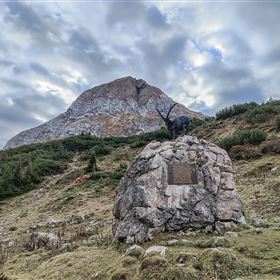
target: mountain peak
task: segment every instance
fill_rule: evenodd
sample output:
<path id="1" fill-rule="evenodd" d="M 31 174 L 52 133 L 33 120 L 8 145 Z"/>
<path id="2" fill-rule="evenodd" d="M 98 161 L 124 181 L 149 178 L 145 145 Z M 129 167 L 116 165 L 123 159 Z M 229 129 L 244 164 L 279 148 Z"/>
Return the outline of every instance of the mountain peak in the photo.
<path id="1" fill-rule="evenodd" d="M 5 149 L 16 147 L 21 145 L 63 138 L 74 135 L 78 135 L 84 132 L 100 137 L 117 136 L 125 136 L 144 133 L 157 130 L 164 125 L 155 108 L 156 106 L 165 112 L 175 102 L 158 88 L 150 85 L 142 79 L 137 79 L 131 76 L 127 76 L 92 88 L 81 94 L 71 105 L 66 112 L 51 120 L 37 127 L 21 132 L 7 142 Z M 203 118 L 202 114 L 191 111 L 184 106 L 180 104 L 173 109 L 173 114 L 185 114 L 199 118 Z"/>

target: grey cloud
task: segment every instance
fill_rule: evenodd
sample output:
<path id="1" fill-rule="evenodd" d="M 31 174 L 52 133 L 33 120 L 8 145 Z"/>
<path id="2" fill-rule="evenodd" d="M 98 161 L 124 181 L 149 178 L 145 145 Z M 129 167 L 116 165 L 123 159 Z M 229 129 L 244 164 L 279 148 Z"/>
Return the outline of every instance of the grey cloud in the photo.
<path id="1" fill-rule="evenodd" d="M 158 82 L 167 83 L 167 71 L 169 67 L 173 67 L 177 66 L 179 68 L 180 59 L 182 59 L 183 51 L 187 40 L 187 36 L 175 36 L 166 42 L 160 45 L 150 42 L 139 42 L 138 46 L 140 51 L 142 52 L 143 58 L 144 70 L 147 76 L 154 80 Z"/>
<path id="2" fill-rule="evenodd" d="M 140 18 L 144 18 L 146 10 L 145 4 L 142 2 L 116 2 L 109 6 L 107 17 L 107 23 L 110 27 L 111 26 L 117 23 L 123 23 L 121 24 L 128 23 L 137 22 Z"/>
<path id="3" fill-rule="evenodd" d="M 26 70 L 25 68 L 17 64 L 17 63 L 10 60 L 2 59 L 0 59 L 0 66 L 3 66 L 3 68 L 7 68 L 11 69 L 14 74 L 21 74 L 25 72 Z"/>
<path id="4" fill-rule="evenodd" d="M 253 101 L 258 102 L 262 102 L 265 98 L 262 86 L 254 76 L 250 68 L 246 65 L 240 65 L 237 67 L 232 67 L 225 62 L 213 59 L 209 61 L 209 63 L 200 68 L 197 73 L 202 80 L 204 85 L 209 85 L 214 89 L 209 93 L 215 97 L 214 105 L 210 107 L 209 104 L 198 102 L 191 104 L 192 108 L 201 108 L 202 111 L 212 114 L 223 107 L 237 103 L 241 103 Z"/>
<path id="5" fill-rule="evenodd" d="M 264 39 L 267 38 L 279 40 L 279 36 L 276 36 L 279 30 L 279 24 L 280 2 L 271 2 L 267 1 L 265 2 L 255 2 L 254 4 L 250 3 L 243 3 L 237 6 L 238 8 L 238 12 L 241 16 L 240 15 L 240 20 L 250 28 L 253 30 L 257 31 L 262 35 Z"/>
<path id="6" fill-rule="evenodd" d="M 44 28 L 45 27 L 42 21 L 38 15 L 34 12 L 32 8 L 29 7 L 25 4 L 20 2 L 14 1 L 10 2 L 6 2 L 6 4 L 10 12 L 10 13 L 6 15 L 5 20 L 6 18 L 6 21 L 15 23 L 15 24 L 23 29 L 24 29 L 40 34 Z"/>
<path id="7" fill-rule="evenodd" d="M 199 102 L 195 102 L 190 104 L 189 107 L 191 109 L 195 111 L 201 112 L 202 113 L 207 116 L 213 116 L 215 114 L 216 110 L 214 109 L 210 109 L 205 102 L 201 101 Z"/>
<path id="8" fill-rule="evenodd" d="M 54 117 L 65 110 L 65 106 L 64 101 L 60 98 L 53 92 L 49 92 L 43 95 L 35 91 L 31 92 L 19 94 L 15 92 L 9 94 L 10 103 L 6 98 L 0 101 L 0 129 L 1 133 L 0 142 L 0 148 L 7 140 L 7 139 L 13 136 L 17 133 L 24 129 L 30 128 L 38 125 L 42 122 L 35 116 L 39 116 L 42 118 L 49 119 Z"/>
<path id="9" fill-rule="evenodd" d="M 6 67 L 10 67 L 11 66 L 15 64 L 11 61 L 4 59 L 0 59 L 0 66 Z"/>
<path id="10" fill-rule="evenodd" d="M 29 85 L 25 83 L 20 81 L 20 80 L 13 78 L 0 78 L 0 82 L 3 86 L 3 84 L 9 86 L 11 89 L 16 90 L 14 89 L 19 90 L 30 90 L 30 86 Z"/>
<path id="11" fill-rule="evenodd" d="M 204 74 L 207 78 L 208 76 L 209 83 L 211 79 L 214 82 L 222 83 L 226 86 L 228 86 L 227 83 L 232 81 L 236 82 L 242 79 L 249 77 L 251 74 L 250 70 L 245 66 L 243 64 L 243 67 L 239 66 L 239 68 L 231 68 L 221 61 L 215 60 L 211 60 L 211 62 L 204 66 L 201 70 L 202 74 Z"/>
<path id="12" fill-rule="evenodd" d="M 44 76 L 50 76 L 50 73 L 49 72 L 45 67 L 38 63 L 30 63 L 29 65 L 30 67 L 34 72 Z"/>
<path id="13" fill-rule="evenodd" d="M 99 77 L 103 75 L 108 77 L 123 66 L 121 61 L 118 58 L 107 55 L 105 51 L 103 51 L 95 39 L 89 31 L 83 28 L 78 29 L 69 31 L 69 37 L 66 49 L 68 55 L 71 59 L 76 61 L 80 66 L 84 68 L 85 72 L 92 77 Z"/>
<path id="14" fill-rule="evenodd" d="M 4 17 L 6 24 L 11 25 L 17 30 L 22 32 L 28 34 L 33 41 L 32 51 L 33 53 L 37 52 L 48 51 L 48 53 L 51 49 L 55 50 L 55 44 L 61 43 L 62 39 L 61 36 L 64 31 L 62 28 L 62 23 L 61 17 L 55 14 L 50 15 L 43 9 L 36 8 L 36 4 L 35 6 L 18 1 L 7 1 L 6 5 L 9 11 L 5 13 Z"/>
<path id="15" fill-rule="evenodd" d="M 150 6 L 144 3 L 139 1 L 135 2 L 131 1 L 132 2 L 116 2 L 112 4 L 109 8 L 107 16 L 107 25 L 111 26 L 118 23 L 125 24 L 134 24 L 130 26 L 135 29 L 135 25 L 139 24 L 144 25 L 148 25 L 150 29 L 151 27 L 156 28 L 168 28 L 169 24 L 167 23 L 166 16 L 162 14 L 158 8 L 154 5 Z"/>
<path id="16" fill-rule="evenodd" d="M 157 7 L 153 6 L 152 6 L 148 8 L 146 16 L 147 20 L 148 23 L 155 27 L 160 28 L 168 28 L 169 26 L 169 24 L 167 22 L 166 16 L 165 16 L 161 13 Z"/>
<path id="17" fill-rule="evenodd" d="M 222 90 L 216 94 L 217 102 L 216 106 L 216 110 L 222 107 L 235 104 L 240 104 L 242 103 L 256 101 L 254 102 L 260 103 L 264 100 L 264 96 L 261 88 L 253 84 L 254 85 L 249 85 L 237 87 L 234 89 L 226 90 Z"/>

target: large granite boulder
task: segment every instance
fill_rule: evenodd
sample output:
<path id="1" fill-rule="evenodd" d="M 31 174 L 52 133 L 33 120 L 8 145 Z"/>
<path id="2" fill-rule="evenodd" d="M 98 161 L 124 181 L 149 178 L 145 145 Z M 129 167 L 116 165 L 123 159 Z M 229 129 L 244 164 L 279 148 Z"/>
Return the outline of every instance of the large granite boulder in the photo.
<path id="1" fill-rule="evenodd" d="M 231 161 L 226 151 L 213 144 L 203 140 L 199 140 L 193 136 L 183 136 L 175 140 L 161 143 L 154 141 L 148 144 L 132 164 L 121 181 L 113 210 L 116 221 L 113 227 L 113 233 L 116 241 L 129 243 L 142 242 L 150 239 L 153 233 L 162 231 L 201 230 L 207 232 L 215 230 L 222 233 L 235 224 L 245 222 L 243 207 L 238 194 L 235 189 L 234 174 Z"/>

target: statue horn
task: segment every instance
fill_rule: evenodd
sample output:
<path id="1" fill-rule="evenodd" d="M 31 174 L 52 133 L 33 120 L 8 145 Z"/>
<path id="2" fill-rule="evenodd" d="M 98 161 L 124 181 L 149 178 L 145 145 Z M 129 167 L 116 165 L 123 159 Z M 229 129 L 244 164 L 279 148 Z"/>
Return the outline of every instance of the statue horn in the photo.
<path id="1" fill-rule="evenodd" d="M 169 116 L 172 110 L 178 103 L 174 103 L 170 108 L 167 114 L 166 119 L 167 121 L 169 118 Z"/>

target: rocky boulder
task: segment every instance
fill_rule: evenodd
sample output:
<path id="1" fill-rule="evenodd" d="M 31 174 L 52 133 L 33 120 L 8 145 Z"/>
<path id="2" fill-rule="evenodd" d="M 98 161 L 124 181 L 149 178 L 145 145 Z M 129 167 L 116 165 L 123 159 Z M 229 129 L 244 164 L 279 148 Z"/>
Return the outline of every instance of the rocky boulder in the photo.
<path id="1" fill-rule="evenodd" d="M 234 174 L 232 164 L 227 152 L 215 145 L 204 140 L 199 140 L 193 136 L 183 136 L 175 140 L 161 143 L 154 141 L 148 144 L 132 164 L 121 181 L 113 210 L 116 221 L 113 227 L 113 233 L 116 241 L 132 243 L 145 241 L 151 239 L 154 233 L 164 231 L 199 230 L 216 231 L 223 233 L 235 224 L 245 222 L 243 207 L 238 194 L 235 189 Z"/>
<path id="2" fill-rule="evenodd" d="M 54 249 L 58 248 L 60 244 L 60 240 L 59 236 L 53 233 L 39 232 L 34 232 L 30 234 L 30 238 L 28 246 L 30 250 L 36 250 L 40 248 L 53 249 Z"/>

